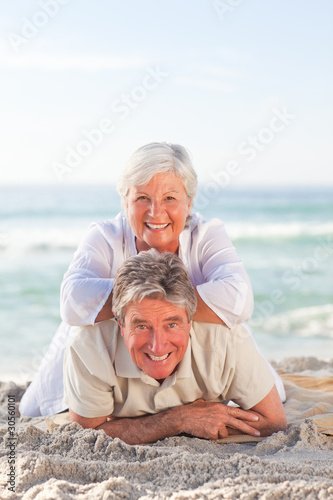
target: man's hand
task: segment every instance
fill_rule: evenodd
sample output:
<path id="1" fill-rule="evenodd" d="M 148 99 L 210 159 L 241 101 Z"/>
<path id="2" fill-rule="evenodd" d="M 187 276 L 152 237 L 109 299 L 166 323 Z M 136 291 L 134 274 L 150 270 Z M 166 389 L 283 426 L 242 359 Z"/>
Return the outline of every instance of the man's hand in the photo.
<path id="1" fill-rule="evenodd" d="M 248 411 L 214 402 L 208 402 L 202 399 L 200 399 L 190 404 L 179 407 L 182 424 L 182 431 L 199 438 L 212 439 L 217 439 L 226 437 L 230 434 L 248 434 L 256 437 L 260 436 L 260 431 L 249 424 L 259 421 L 259 416 L 254 412 Z"/>
<path id="2" fill-rule="evenodd" d="M 286 430 L 287 424 L 285 413 L 275 384 L 270 392 L 259 403 L 249 410 L 244 410 L 202 400 L 198 400 L 188 405 L 179 408 L 184 412 L 183 418 L 188 424 L 188 429 L 184 431 L 197 437 L 202 437 L 208 439 L 215 439 L 227 437 L 228 435 L 241 434 L 248 434 L 254 436 L 268 436 L 276 432 Z"/>

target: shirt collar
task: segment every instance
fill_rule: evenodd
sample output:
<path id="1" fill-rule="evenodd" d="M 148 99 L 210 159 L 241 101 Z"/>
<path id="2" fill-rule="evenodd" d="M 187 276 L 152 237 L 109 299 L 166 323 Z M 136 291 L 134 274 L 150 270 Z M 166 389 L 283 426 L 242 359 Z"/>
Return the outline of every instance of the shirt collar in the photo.
<path id="1" fill-rule="evenodd" d="M 192 214 L 192 217 L 189 223 L 189 227 L 188 227 L 181 232 L 179 236 L 179 256 L 183 262 L 189 272 L 190 272 L 191 268 L 190 262 L 190 258 L 192 242 L 192 231 L 196 224 L 197 218 L 197 214 Z"/>
<path id="2" fill-rule="evenodd" d="M 132 360 L 131 356 L 126 346 L 123 338 L 120 332 L 118 332 L 118 338 L 116 351 L 115 356 L 115 371 L 117 376 L 125 378 L 140 378 L 140 369 L 136 366 Z"/>
<path id="3" fill-rule="evenodd" d="M 135 241 L 135 236 L 129 223 L 126 215 L 124 211 L 121 212 L 123 218 L 124 228 L 123 242 L 124 254 L 125 260 L 130 257 L 138 254 Z"/>

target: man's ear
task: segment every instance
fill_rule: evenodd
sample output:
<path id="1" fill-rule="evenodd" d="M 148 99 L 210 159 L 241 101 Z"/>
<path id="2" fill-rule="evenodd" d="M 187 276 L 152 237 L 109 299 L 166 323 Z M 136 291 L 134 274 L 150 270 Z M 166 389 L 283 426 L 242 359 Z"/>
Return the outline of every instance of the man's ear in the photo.
<path id="1" fill-rule="evenodd" d="M 123 325 L 121 324 L 119 319 L 117 318 L 115 318 L 117 322 L 121 332 L 122 337 L 123 335 Z"/>
<path id="2" fill-rule="evenodd" d="M 113 318 L 114 316 L 114 318 L 117 322 L 120 327 L 121 325 L 118 318 L 117 317 L 112 308 Z"/>

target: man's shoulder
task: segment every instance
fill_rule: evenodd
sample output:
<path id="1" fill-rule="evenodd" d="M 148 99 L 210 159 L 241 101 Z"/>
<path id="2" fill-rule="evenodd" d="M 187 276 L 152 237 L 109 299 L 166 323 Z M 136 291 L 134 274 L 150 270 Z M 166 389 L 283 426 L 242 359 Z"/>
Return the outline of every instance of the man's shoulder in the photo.
<path id="1" fill-rule="evenodd" d="M 192 321 L 191 336 L 192 345 L 203 350 L 216 350 L 220 345 L 224 348 L 233 348 L 242 341 L 248 341 L 251 337 L 247 329 L 240 325 L 236 325 L 231 329 L 226 326 L 221 324 L 217 324 Z"/>
<path id="2" fill-rule="evenodd" d="M 116 347 L 120 334 L 120 330 L 116 320 L 113 318 L 92 325 L 76 327 L 73 327 L 71 333 L 71 337 L 69 345 L 77 351 L 81 352 L 92 349 L 96 352 L 100 352 L 104 350 L 112 350 Z"/>

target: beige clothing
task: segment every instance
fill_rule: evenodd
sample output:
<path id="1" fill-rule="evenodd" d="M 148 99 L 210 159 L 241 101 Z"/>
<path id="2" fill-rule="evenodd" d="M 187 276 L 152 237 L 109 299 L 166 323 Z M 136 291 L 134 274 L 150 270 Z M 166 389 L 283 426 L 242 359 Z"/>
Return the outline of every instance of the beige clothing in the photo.
<path id="1" fill-rule="evenodd" d="M 199 398 L 227 403 L 230 399 L 245 409 L 251 408 L 258 403 L 267 395 L 274 385 L 274 378 L 267 364 L 258 351 L 248 331 L 239 324 L 230 330 L 222 325 L 193 322 L 187 350 L 175 373 L 166 378 L 161 384 L 141 371 L 133 362 L 121 335 L 120 330 L 115 320 L 111 319 L 92 326 L 74 328 L 70 344 L 65 353 L 64 370 L 64 400 L 73 411 L 83 417 L 90 418 L 112 415 L 119 417 L 131 417 L 152 414 L 180 405 L 192 402 Z"/>

